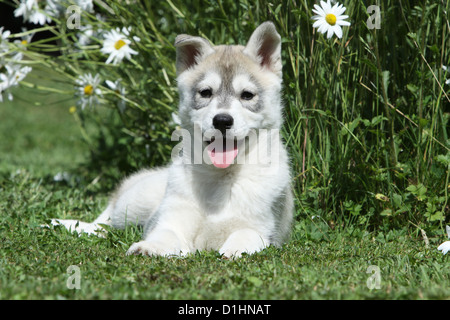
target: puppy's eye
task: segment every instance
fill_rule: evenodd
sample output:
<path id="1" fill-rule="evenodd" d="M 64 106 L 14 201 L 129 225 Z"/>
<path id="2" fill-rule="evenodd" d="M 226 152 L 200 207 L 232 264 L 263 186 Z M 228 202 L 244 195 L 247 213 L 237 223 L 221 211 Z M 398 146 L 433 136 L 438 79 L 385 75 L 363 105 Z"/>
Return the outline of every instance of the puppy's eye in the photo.
<path id="1" fill-rule="evenodd" d="M 255 95 L 252 93 L 248 91 L 243 91 L 241 94 L 241 99 L 244 100 L 248 100 L 246 101 L 252 100 Z"/>
<path id="2" fill-rule="evenodd" d="M 200 96 L 203 98 L 210 98 L 212 95 L 212 90 L 210 89 L 203 89 L 199 91 Z"/>

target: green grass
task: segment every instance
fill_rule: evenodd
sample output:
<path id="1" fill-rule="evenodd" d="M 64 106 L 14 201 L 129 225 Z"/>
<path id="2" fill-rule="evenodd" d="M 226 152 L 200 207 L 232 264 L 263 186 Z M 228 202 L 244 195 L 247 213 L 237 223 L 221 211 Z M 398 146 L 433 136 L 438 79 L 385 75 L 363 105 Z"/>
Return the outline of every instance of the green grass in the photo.
<path id="1" fill-rule="evenodd" d="M 74 100 L 60 95 L 37 91 L 30 88 L 23 87 L 14 91 L 14 100 L 2 102 L 0 110 L 1 123 L 0 130 L 1 141 L 0 146 L 0 172 L 11 172 L 15 169 L 25 169 L 36 174 L 48 174 L 50 170 L 56 173 L 75 168 L 88 157 L 88 151 L 80 137 L 80 130 L 69 113 L 69 108 Z M 46 68 L 35 67 L 28 79 L 32 82 L 37 83 L 50 83 L 54 86 L 54 74 Z M 56 87 L 63 88 L 68 87 L 57 83 Z"/>
<path id="2" fill-rule="evenodd" d="M 442 65 L 450 65 L 450 33 L 448 17 L 444 13 L 450 10 L 450 1 L 383 1 L 381 30 L 369 30 L 364 22 L 368 19 L 365 1 L 345 1 L 352 26 L 344 31 L 344 40 L 327 40 L 312 30 L 311 11 L 314 1 L 291 1 L 270 5 L 265 1 L 173 1 L 161 2 L 139 1 L 122 8 L 121 2 L 110 2 L 116 14 L 107 22 L 113 26 L 131 25 L 141 40 L 136 62 L 117 67 L 106 66 L 95 44 L 80 53 L 67 51 L 71 44 L 65 33 L 55 33 L 70 56 L 59 59 L 37 56 L 45 67 L 33 66 L 34 72 L 25 79 L 29 85 L 15 89 L 14 102 L 0 103 L 0 299 L 450 299 L 450 271 L 447 256 L 441 255 L 436 248 L 446 237 L 443 227 L 449 220 L 450 145 L 448 88 L 443 84 L 450 75 L 442 73 Z M 56 217 L 92 221 L 107 204 L 108 194 L 121 177 L 140 166 L 160 162 L 170 155 L 170 127 L 165 124 L 176 105 L 173 39 L 177 33 L 200 34 L 215 43 L 244 43 L 257 25 L 264 20 L 273 20 L 283 40 L 285 123 L 283 132 L 292 160 L 297 211 L 291 240 L 282 248 L 269 248 L 257 254 L 233 261 L 221 259 L 217 252 L 200 252 L 185 258 L 154 258 L 124 255 L 129 246 L 140 238 L 140 229 L 112 230 L 105 239 L 73 235 L 61 228 L 46 229 L 39 226 Z M 72 114 L 74 77 L 85 72 L 99 73 L 106 79 L 124 78 L 131 104 L 119 119 L 115 107 L 114 97 L 105 95 L 113 108 L 101 106 Z M 80 268 L 81 290 L 69 289 L 67 268 L 74 265 Z M 380 269 L 380 289 L 368 289 L 367 282 L 371 265 Z M 70 94 L 63 95 L 40 90 L 34 84 Z M 29 47 L 28 51 L 50 48 L 42 42 Z M 55 181 L 54 175 L 68 172 L 67 180 Z"/>
<path id="3" fill-rule="evenodd" d="M 84 236 L 78 237 L 59 227 L 51 230 L 39 226 L 52 216 L 91 219 L 103 208 L 106 199 L 104 195 L 89 195 L 83 185 L 75 188 L 58 184 L 23 171 L 1 180 L 0 209 L 2 213 L 0 220 L 0 299 L 445 299 L 450 297 L 450 273 L 446 257 L 436 251 L 437 239 L 430 239 L 430 247 L 426 248 L 424 241 L 401 230 L 387 233 L 371 233 L 357 229 L 334 231 L 310 221 L 298 223 L 291 241 L 281 249 L 269 248 L 257 254 L 233 261 L 221 259 L 217 252 L 202 252 L 183 258 L 153 258 L 138 256 L 124 256 L 129 245 L 140 239 L 140 230 L 133 228 L 122 230 L 111 230 L 106 239 Z M 70 275 L 66 269 L 73 264 L 80 268 L 81 290 L 69 289 L 66 284 Z M 368 290 L 367 280 L 371 275 L 366 272 L 371 265 L 380 267 L 380 289 Z"/>

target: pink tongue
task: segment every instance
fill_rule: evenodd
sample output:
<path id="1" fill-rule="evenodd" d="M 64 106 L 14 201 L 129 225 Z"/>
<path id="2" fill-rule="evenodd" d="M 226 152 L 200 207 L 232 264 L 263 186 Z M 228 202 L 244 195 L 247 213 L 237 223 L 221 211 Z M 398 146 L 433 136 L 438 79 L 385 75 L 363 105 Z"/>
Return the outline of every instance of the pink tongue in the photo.
<path id="1" fill-rule="evenodd" d="M 218 168 L 227 168 L 232 164 L 238 153 L 238 150 L 236 146 L 234 146 L 228 150 L 221 150 L 225 148 L 223 148 L 222 141 L 214 141 L 207 146 L 207 151 L 210 158 L 214 166 Z"/>

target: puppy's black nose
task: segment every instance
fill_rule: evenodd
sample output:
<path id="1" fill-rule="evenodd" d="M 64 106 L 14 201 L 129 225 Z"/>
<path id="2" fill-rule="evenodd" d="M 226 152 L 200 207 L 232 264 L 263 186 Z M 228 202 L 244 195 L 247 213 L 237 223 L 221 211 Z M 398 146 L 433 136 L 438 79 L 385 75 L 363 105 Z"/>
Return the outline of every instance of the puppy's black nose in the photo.
<path id="1" fill-rule="evenodd" d="M 220 113 L 222 114 L 217 114 L 213 119 L 213 125 L 215 129 L 220 130 L 224 135 L 226 131 L 228 128 L 229 130 L 233 126 L 234 120 L 232 116 L 228 114 L 224 113 Z"/>

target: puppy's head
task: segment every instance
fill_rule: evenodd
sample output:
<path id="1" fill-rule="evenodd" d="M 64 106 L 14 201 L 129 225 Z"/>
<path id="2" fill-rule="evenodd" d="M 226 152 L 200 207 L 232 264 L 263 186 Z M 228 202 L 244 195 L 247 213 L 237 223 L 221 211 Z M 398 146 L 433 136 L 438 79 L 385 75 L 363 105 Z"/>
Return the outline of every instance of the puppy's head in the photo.
<path id="1" fill-rule="evenodd" d="M 223 45 L 213 46 L 204 38 L 186 35 L 179 35 L 176 39 L 177 57 L 176 61 L 177 79 L 180 97 L 179 114 L 182 127 L 191 131 L 196 126 L 200 127 L 204 137 L 204 143 L 207 148 L 213 163 L 217 157 L 224 161 L 226 168 L 237 155 L 239 142 L 247 136 L 251 130 L 268 129 L 279 129 L 282 123 L 281 96 L 282 71 L 281 54 L 281 39 L 272 22 L 265 22 L 256 29 L 245 46 L 236 45 L 232 46 Z"/>

